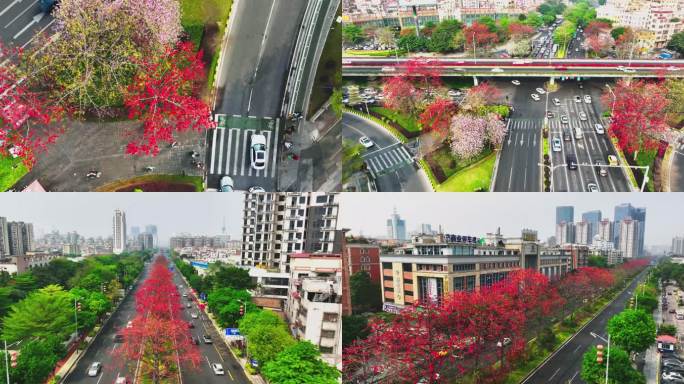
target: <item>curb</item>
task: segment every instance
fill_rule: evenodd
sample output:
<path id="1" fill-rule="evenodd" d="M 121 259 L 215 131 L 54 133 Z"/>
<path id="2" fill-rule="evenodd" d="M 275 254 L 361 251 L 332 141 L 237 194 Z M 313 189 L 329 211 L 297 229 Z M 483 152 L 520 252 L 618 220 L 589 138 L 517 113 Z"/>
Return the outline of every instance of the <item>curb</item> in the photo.
<path id="1" fill-rule="evenodd" d="M 395 129 L 378 119 L 373 116 L 356 110 L 345 106 L 343 109 L 343 113 L 350 113 L 379 125 L 403 144 L 405 144 L 409 141 L 406 137 Z"/>
<path id="2" fill-rule="evenodd" d="M 489 191 L 492 192 L 495 190 L 496 180 L 498 173 L 498 168 L 500 157 L 502 150 L 503 144 L 502 142 L 501 148 L 494 150 L 498 153 L 497 154 L 490 184 L 490 188 Z M 509 131 L 508 131 L 510 123 L 510 113 L 506 125 L 506 132 L 508 136 Z"/>
<path id="3" fill-rule="evenodd" d="M 547 362 L 557 354 L 585 328 L 600 314 L 611 304 L 617 299 L 617 297 L 607 303 L 593 316 L 569 338 L 559 346 L 548 356 L 532 371 L 527 374 L 518 384 L 525 384 L 529 378 L 542 368 Z M 624 292 L 645 270 L 634 277 L 631 282 L 624 287 L 617 295 L 618 296 Z"/>

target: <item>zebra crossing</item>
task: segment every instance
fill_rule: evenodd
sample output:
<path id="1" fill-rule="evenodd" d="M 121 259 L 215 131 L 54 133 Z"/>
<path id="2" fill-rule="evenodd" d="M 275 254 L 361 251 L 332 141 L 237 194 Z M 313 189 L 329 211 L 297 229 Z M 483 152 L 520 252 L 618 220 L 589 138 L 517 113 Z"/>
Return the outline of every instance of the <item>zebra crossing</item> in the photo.
<path id="1" fill-rule="evenodd" d="M 543 124 L 543 120 L 527 119 L 510 119 L 507 128 L 507 137 L 505 139 L 507 146 L 520 147 L 525 147 L 529 146 L 536 147 L 540 139 L 541 128 Z"/>
<path id="2" fill-rule="evenodd" d="M 208 175 L 223 175 L 265 178 L 275 178 L 276 165 L 278 134 L 278 124 L 257 125 L 243 126 L 237 127 L 229 123 L 218 127 L 209 132 L 210 150 L 208 154 Z M 251 148 L 251 136 L 258 134 L 266 136 L 266 165 L 264 169 L 258 171 L 252 167 L 250 154 Z M 269 128 L 275 125 L 275 130 Z"/>
<path id="3" fill-rule="evenodd" d="M 371 152 L 367 153 L 362 156 L 369 170 L 376 176 L 386 173 L 403 166 L 406 164 L 411 164 L 413 161 L 413 157 L 409 152 L 406 147 L 400 143 L 396 143 L 390 146 Z"/>

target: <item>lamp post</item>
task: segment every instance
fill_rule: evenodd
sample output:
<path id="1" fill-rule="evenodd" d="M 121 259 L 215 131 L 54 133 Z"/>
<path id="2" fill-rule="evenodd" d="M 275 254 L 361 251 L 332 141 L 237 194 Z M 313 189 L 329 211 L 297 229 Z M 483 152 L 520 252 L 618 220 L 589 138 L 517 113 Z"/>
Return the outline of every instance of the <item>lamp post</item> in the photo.
<path id="1" fill-rule="evenodd" d="M 8 346 L 7 343 L 6 339 L 4 339 L 4 349 L 5 355 L 6 375 L 6 384 L 10 384 L 9 368 L 8 355 L 8 347 L 9 347 L 13 346 L 14 345 L 19 344 L 24 340 L 21 340 L 11 344 Z"/>
<path id="2" fill-rule="evenodd" d="M 609 367 L 610 347 L 610 334 L 607 335 L 607 339 L 606 339 L 599 335 L 591 331 L 590 335 L 595 338 L 598 338 L 602 340 L 607 343 L 606 361 L 605 384 L 608 384 Z M 599 358 L 603 356 L 601 351 L 601 355 L 599 355 L 597 350 L 597 360 L 600 364 Z M 597 349 L 602 350 L 602 345 L 598 344 Z"/>

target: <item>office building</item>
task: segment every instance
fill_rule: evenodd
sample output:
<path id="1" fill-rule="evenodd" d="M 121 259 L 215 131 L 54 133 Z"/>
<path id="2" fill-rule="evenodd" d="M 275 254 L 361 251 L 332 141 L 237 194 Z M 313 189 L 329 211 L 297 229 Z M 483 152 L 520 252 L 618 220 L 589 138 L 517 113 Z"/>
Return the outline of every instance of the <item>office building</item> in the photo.
<path id="1" fill-rule="evenodd" d="M 677 236 L 672 239 L 671 253 L 676 256 L 684 256 L 684 237 L 680 236 Z"/>
<path id="2" fill-rule="evenodd" d="M 434 232 L 430 224 L 421 224 L 420 229 L 420 234 L 432 235 L 435 234 L 435 230 Z"/>
<path id="3" fill-rule="evenodd" d="M 8 223 L 6 217 L 0 217 L 0 257 L 6 257 L 10 255 L 10 243 L 8 231 Z"/>
<path id="4" fill-rule="evenodd" d="M 119 254 L 123 253 L 126 249 L 127 242 L 126 223 L 126 218 L 125 213 L 121 210 L 117 209 L 114 213 L 113 220 L 113 248 L 112 250 L 114 254 Z"/>
<path id="5" fill-rule="evenodd" d="M 602 219 L 602 212 L 599 210 L 594 210 L 592 211 L 584 212 L 582 215 L 582 221 L 589 222 L 589 236 L 588 234 L 589 244 L 593 240 L 596 234 L 598 233 L 599 225 Z"/>
<path id="6" fill-rule="evenodd" d="M 130 236 L 135 239 L 136 237 L 137 239 L 141 232 L 139 226 L 132 226 L 130 232 Z"/>
<path id="7" fill-rule="evenodd" d="M 640 231 L 640 222 L 631 218 L 627 218 L 620 221 L 619 226 L 620 231 L 619 236 L 619 246 L 618 248 L 622 253 L 623 258 L 628 260 L 639 257 Z"/>
<path id="8" fill-rule="evenodd" d="M 559 245 L 567 244 L 571 243 L 575 243 L 575 224 L 572 222 L 567 222 L 563 221 L 556 225 L 556 240 Z"/>
<path id="9" fill-rule="evenodd" d="M 557 225 L 563 222 L 568 223 L 574 223 L 574 206 L 557 206 L 556 209 L 556 225 Z"/>
<path id="10" fill-rule="evenodd" d="M 33 223 L 28 223 L 20 222 L 21 226 L 22 234 L 22 239 L 24 252 L 29 252 L 34 251 L 34 238 Z"/>
<path id="11" fill-rule="evenodd" d="M 21 256 L 25 255 L 24 241 L 23 238 L 24 231 L 22 222 L 8 222 L 8 234 L 10 254 L 12 256 Z"/>
<path id="12" fill-rule="evenodd" d="M 615 207 L 614 220 L 614 227 L 613 231 L 614 235 L 614 243 L 616 248 L 621 249 L 622 240 L 620 239 L 620 235 L 622 227 L 621 222 L 625 219 L 630 219 L 639 222 L 638 224 L 634 224 L 638 227 L 637 242 L 636 248 L 634 251 L 634 257 L 641 257 L 645 254 L 643 253 L 645 234 L 645 226 L 646 208 L 636 208 L 627 203 L 618 205 Z M 623 249 L 623 257 L 627 258 L 630 257 L 626 255 Z"/>
<path id="13" fill-rule="evenodd" d="M 387 235 L 388 239 L 391 239 L 401 241 L 407 240 L 406 233 L 406 225 L 404 220 L 400 218 L 395 208 L 394 212 L 387 221 Z"/>
<path id="14" fill-rule="evenodd" d="M 285 272 L 289 272 L 289 255 L 293 253 L 341 253 L 341 239 L 336 230 L 338 210 L 337 194 L 332 193 L 307 192 L 303 193 L 247 193 L 244 202 L 241 265 Z"/>
<path id="15" fill-rule="evenodd" d="M 591 230 L 592 224 L 586 221 L 583 221 L 575 223 L 575 244 L 581 244 L 586 245 L 591 244 L 593 237 L 591 237 Z"/>
<path id="16" fill-rule="evenodd" d="M 152 239 L 153 243 L 152 242 L 152 247 L 157 247 L 158 245 L 158 241 L 157 226 L 155 225 L 146 225 L 145 229 L 145 233 L 152 235 Z"/>
<path id="17" fill-rule="evenodd" d="M 608 219 L 602 219 L 599 223 L 597 232 L 595 236 L 599 236 L 597 238 L 603 242 L 608 241 L 614 244 L 614 237 L 613 222 Z"/>

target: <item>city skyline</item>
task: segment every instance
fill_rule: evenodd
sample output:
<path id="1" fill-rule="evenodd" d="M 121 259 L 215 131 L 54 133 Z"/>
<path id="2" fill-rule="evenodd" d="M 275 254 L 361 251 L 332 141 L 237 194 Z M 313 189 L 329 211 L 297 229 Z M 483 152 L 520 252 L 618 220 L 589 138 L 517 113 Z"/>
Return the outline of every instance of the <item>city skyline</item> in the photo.
<path id="1" fill-rule="evenodd" d="M 222 194 L 222 193 L 209 194 L 200 200 L 190 193 L 130 193 L 126 194 L 106 193 L 85 195 L 76 193 L 48 194 L 15 193 L 6 195 L 0 203 L 0 216 L 6 217 L 8 221 L 21 221 L 33 223 L 35 232 L 38 237 L 56 230 L 64 233 L 74 231 L 85 237 L 101 237 L 106 238 L 112 236 L 112 216 L 115 210 L 119 209 L 125 212 L 128 230 L 135 226 L 144 228 L 150 225 L 156 225 L 158 229 L 158 241 L 161 246 L 166 246 L 171 236 L 183 233 L 220 235 L 225 216 L 226 232 L 232 238 L 240 237 L 242 229 L 242 208 L 243 194 L 239 193 Z M 224 207 L 219 211 L 216 207 Z"/>
<path id="2" fill-rule="evenodd" d="M 439 194 L 430 200 L 419 200 L 410 193 L 385 193 L 382 197 L 369 194 L 353 195 L 343 194 L 340 201 L 340 228 L 350 228 L 352 234 L 379 237 L 386 237 L 386 218 L 392 213 L 395 206 L 399 215 L 406 221 L 407 228 L 414 228 L 423 223 L 430 223 L 436 229 L 440 224 L 445 232 L 482 236 L 501 227 L 503 233 L 510 236 L 517 235 L 524 228 L 530 228 L 538 231 L 540 239 L 544 240 L 555 234 L 556 206 L 573 206 L 576 213 L 600 210 L 604 217 L 612 220 L 615 206 L 625 203 L 647 208 L 648 214 L 648 229 L 645 234 L 645 245 L 670 245 L 672 237 L 680 233 L 679 228 L 684 227 L 684 210 L 676 196 L 628 195 L 605 194 L 591 195 L 592 199 L 588 200 L 584 194 L 551 194 L 542 199 L 534 195 L 522 193 L 509 193 L 504 196 L 492 196 L 484 194 L 461 194 L 457 197 Z M 445 215 L 444 211 L 454 211 L 462 214 L 454 215 Z M 535 207 L 536 213 L 530 211 L 529 207 Z M 364 212 L 363 216 L 357 213 Z"/>

